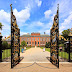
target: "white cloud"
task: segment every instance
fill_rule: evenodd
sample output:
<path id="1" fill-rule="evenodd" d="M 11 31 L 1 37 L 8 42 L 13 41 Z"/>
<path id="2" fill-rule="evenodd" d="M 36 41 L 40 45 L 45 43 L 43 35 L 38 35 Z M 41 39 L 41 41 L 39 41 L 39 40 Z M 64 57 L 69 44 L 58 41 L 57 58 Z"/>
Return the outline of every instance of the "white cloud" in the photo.
<path id="1" fill-rule="evenodd" d="M 71 9 L 72 5 L 72 1 L 70 0 L 55 0 L 57 1 L 53 2 L 52 7 L 50 8 L 53 12 L 53 14 L 56 14 L 57 8 L 57 4 L 59 4 L 59 16 L 60 14 L 59 18 L 64 18 L 68 16 L 70 11 L 72 11 L 72 7 Z"/>
<path id="2" fill-rule="evenodd" d="M 20 3 L 21 1 L 20 5 L 22 5 L 24 7 L 29 7 L 30 8 L 32 12 L 38 8 L 36 7 L 41 7 L 42 3 L 42 1 L 40 0 L 21 0 Z"/>
<path id="3" fill-rule="evenodd" d="M 20 36 L 24 34 L 28 34 L 25 32 L 20 32 Z"/>
<path id="4" fill-rule="evenodd" d="M 70 13 L 70 15 L 66 18 L 62 24 L 63 25 L 67 25 L 71 23 L 72 19 L 72 13 Z"/>
<path id="5" fill-rule="evenodd" d="M 31 9 L 27 8 L 23 10 L 22 9 L 19 13 L 17 10 L 18 9 L 14 9 L 13 11 L 15 16 L 16 16 L 17 22 L 21 22 L 19 23 L 27 21 L 29 19 L 30 15 L 30 10 Z"/>
<path id="6" fill-rule="evenodd" d="M 44 23 L 40 21 L 36 21 L 29 23 L 26 28 L 25 30 L 29 31 L 30 32 L 37 32 L 44 27 Z"/>
<path id="7" fill-rule="evenodd" d="M 9 23 L 1 22 L 4 26 L 2 26 L 2 32 L 1 30 L 2 36 L 6 37 L 6 36 L 10 35 L 11 31 L 11 28 Z"/>
<path id="8" fill-rule="evenodd" d="M 50 10 L 48 10 L 44 12 L 45 16 L 45 18 L 49 18 L 49 17 L 52 13 L 52 11 Z"/>
<path id="9" fill-rule="evenodd" d="M 43 23 L 39 21 L 34 23 L 37 25 L 35 26 L 43 26 L 44 23 Z"/>
<path id="10" fill-rule="evenodd" d="M 41 6 L 42 2 L 43 1 L 38 1 L 38 6 Z"/>
<path id="11" fill-rule="evenodd" d="M 17 2 L 15 1 L 14 1 L 15 3 Z"/>
<path id="12" fill-rule="evenodd" d="M 61 34 L 63 30 L 64 29 L 66 28 L 62 25 L 59 29 L 59 33 Z"/>
<path id="13" fill-rule="evenodd" d="M 48 13 L 48 9 L 45 14 L 45 12 L 44 11 L 45 17 L 46 18 L 50 19 L 49 20 L 49 24 L 51 22 L 53 25 L 53 20 L 55 15 L 57 11 L 57 4 L 59 4 L 59 29 L 60 33 L 65 29 L 71 28 L 72 26 L 71 22 L 72 24 L 72 7 L 71 9 L 72 5 L 72 1 L 70 0 L 55 0 L 57 1 L 53 2 L 52 7 L 50 7 L 50 11 L 52 11 Z M 49 25 L 50 29 L 52 25 Z M 44 28 L 44 31 L 47 27 L 47 26 Z M 51 12 L 52 12 L 52 13 L 51 14 Z"/>
<path id="14" fill-rule="evenodd" d="M 45 30 L 46 34 L 50 34 L 50 30 Z"/>
<path id="15" fill-rule="evenodd" d="M 60 33 L 65 29 L 72 28 L 72 12 L 70 12 L 69 16 L 65 19 L 64 20 L 63 24 L 62 22 L 60 28 Z"/>
<path id="16" fill-rule="evenodd" d="M 14 9 L 13 12 L 16 17 L 18 26 L 19 26 L 19 28 L 23 26 L 27 26 L 28 25 L 24 23 L 29 19 L 30 15 L 30 9 L 28 8 L 26 8 L 20 11 L 17 11 L 17 9 Z M 6 35 L 10 34 L 11 30 L 10 32 L 10 23 L 11 25 L 10 20 L 10 13 L 3 10 L 0 10 L 0 22 L 4 25 L 2 30 L 2 34 L 4 37 L 6 33 Z"/>
<path id="17" fill-rule="evenodd" d="M 44 24 L 40 30 L 39 31 L 40 33 L 47 32 L 45 33 L 50 35 L 50 29 L 53 23 L 51 22 L 47 23 L 44 23 Z"/>
<path id="18" fill-rule="evenodd" d="M 4 21 L 9 22 L 10 22 L 10 13 L 3 11 L 5 10 L 0 10 L 0 22 L 6 22 Z"/>
<path id="19" fill-rule="evenodd" d="M 30 15 L 30 10 L 31 9 L 27 8 L 25 9 L 24 9 L 18 12 L 17 9 L 14 9 L 13 12 L 16 17 L 17 21 L 17 22 L 21 23 L 27 21 L 29 19 Z M 0 10 L 0 22 L 10 22 L 10 13 L 3 11 L 5 10 Z"/>
<path id="20" fill-rule="evenodd" d="M 38 7 L 40 7 L 42 3 L 42 1 L 40 0 L 35 0 L 35 2 L 36 2 Z"/>
<path id="21" fill-rule="evenodd" d="M 18 23 L 19 28 L 20 27 L 24 26 L 28 26 L 28 24 L 22 23 Z"/>
<path id="22" fill-rule="evenodd" d="M 2 29 L 5 30 L 10 30 L 10 24 L 4 23 L 3 22 L 1 23 L 5 26 L 2 26 Z"/>
<path id="23" fill-rule="evenodd" d="M 44 32 L 49 35 L 50 35 L 50 29 L 42 29 L 37 32 L 44 33 Z"/>
<path id="24" fill-rule="evenodd" d="M 53 22 L 55 14 L 54 13 L 51 17 L 51 21 Z"/>
<path id="25" fill-rule="evenodd" d="M 31 23 L 27 26 L 27 29 L 34 29 L 38 27 L 43 27 L 44 25 L 45 24 L 39 21 L 35 21 Z"/>

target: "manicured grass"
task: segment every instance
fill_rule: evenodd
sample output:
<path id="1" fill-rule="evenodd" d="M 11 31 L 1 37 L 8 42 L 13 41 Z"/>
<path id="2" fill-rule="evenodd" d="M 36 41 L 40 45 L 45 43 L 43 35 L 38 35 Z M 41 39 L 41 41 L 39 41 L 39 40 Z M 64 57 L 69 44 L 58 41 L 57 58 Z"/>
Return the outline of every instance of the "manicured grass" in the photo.
<path id="1" fill-rule="evenodd" d="M 30 49 L 32 47 L 26 47 L 26 50 Z"/>
<path id="2" fill-rule="evenodd" d="M 45 52 L 46 51 L 50 52 L 50 48 L 45 48 Z M 40 47 L 42 49 L 45 47 Z"/>
<path id="3" fill-rule="evenodd" d="M 59 50 L 59 55 L 60 57 L 68 59 L 69 58 L 69 54 L 66 52 L 60 52 Z"/>
<path id="4" fill-rule="evenodd" d="M 62 53 L 59 49 L 59 55 L 61 58 L 65 58 L 68 59 L 69 58 L 69 54 L 66 52 L 62 51 Z M 61 48 L 64 50 L 64 47 Z M 64 44 L 59 44 L 62 45 Z"/>
<path id="5" fill-rule="evenodd" d="M 1 50 L 3 51 L 2 54 L 2 59 L 6 58 L 10 56 L 11 56 L 11 49 L 4 49 L 6 50 Z M 26 47 L 26 50 L 30 49 L 32 47 Z M 21 46 L 20 48 L 20 53 L 21 51 Z"/>
<path id="6" fill-rule="evenodd" d="M 2 54 L 2 59 L 6 58 L 10 56 L 11 56 L 11 49 L 4 49 L 6 50 L 1 50 L 3 51 Z"/>
<path id="7" fill-rule="evenodd" d="M 26 50 L 30 49 L 32 47 L 26 47 Z M 20 47 L 20 51 L 21 53 L 21 48 L 23 47 Z"/>
<path id="8" fill-rule="evenodd" d="M 4 49 L 6 50 L 1 50 L 3 51 L 2 54 L 2 59 L 6 58 L 11 56 L 11 49 Z M 30 49 L 32 47 L 26 47 L 26 50 Z M 21 46 L 20 48 L 20 53 L 21 51 Z"/>
<path id="9" fill-rule="evenodd" d="M 60 57 L 68 59 L 69 56 L 67 52 L 60 52 L 59 50 L 59 55 Z M 46 51 L 50 52 L 50 48 L 45 48 Z M 40 47 L 42 49 L 45 47 Z"/>

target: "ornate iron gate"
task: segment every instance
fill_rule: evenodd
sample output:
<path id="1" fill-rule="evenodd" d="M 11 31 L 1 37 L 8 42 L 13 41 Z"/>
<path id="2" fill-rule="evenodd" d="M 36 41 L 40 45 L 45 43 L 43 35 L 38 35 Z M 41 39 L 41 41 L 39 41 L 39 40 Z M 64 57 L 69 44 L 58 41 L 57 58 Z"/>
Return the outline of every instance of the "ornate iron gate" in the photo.
<path id="1" fill-rule="evenodd" d="M 72 36 L 69 36 L 69 62 L 72 62 Z"/>
<path id="2" fill-rule="evenodd" d="M 2 62 L 2 36 L 0 36 L 0 62 Z"/>
<path id="3" fill-rule="evenodd" d="M 10 5 L 11 7 L 11 68 L 15 67 L 14 66 L 20 62 L 20 30 L 17 25 L 16 20 L 16 18 L 13 14 L 12 8 L 12 4 Z"/>
<path id="4" fill-rule="evenodd" d="M 54 18 L 54 21 L 51 29 L 50 36 L 51 42 L 51 46 L 50 50 L 51 54 L 50 59 L 51 63 L 55 65 L 59 68 L 59 5 L 58 3 L 57 13 Z"/>

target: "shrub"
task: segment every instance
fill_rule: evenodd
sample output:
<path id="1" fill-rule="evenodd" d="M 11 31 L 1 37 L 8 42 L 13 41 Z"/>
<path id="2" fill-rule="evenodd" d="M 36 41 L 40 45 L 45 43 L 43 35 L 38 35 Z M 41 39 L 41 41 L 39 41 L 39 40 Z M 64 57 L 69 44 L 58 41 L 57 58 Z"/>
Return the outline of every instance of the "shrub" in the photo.
<path id="1" fill-rule="evenodd" d="M 8 48 L 10 49 L 11 48 L 11 44 L 8 44 Z"/>
<path id="2" fill-rule="evenodd" d="M 49 42 L 45 44 L 46 49 L 47 48 L 50 48 L 50 42 Z"/>
<path id="3" fill-rule="evenodd" d="M 64 44 L 59 44 L 59 47 L 64 47 Z"/>
<path id="4" fill-rule="evenodd" d="M 41 46 L 36 46 L 39 47 Z"/>
<path id="5" fill-rule="evenodd" d="M 7 41 L 3 41 L 2 43 L 2 47 L 3 49 L 7 49 L 8 48 L 8 44 Z"/>
<path id="6" fill-rule="evenodd" d="M 19 46 L 22 47 L 22 45 Z"/>
<path id="7" fill-rule="evenodd" d="M 22 40 L 21 45 L 23 48 L 27 46 L 27 44 L 24 40 L 23 42 Z"/>
<path id="8" fill-rule="evenodd" d="M 64 44 L 65 42 L 63 39 L 61 40 L 59 40 L 59 44 Z"/>

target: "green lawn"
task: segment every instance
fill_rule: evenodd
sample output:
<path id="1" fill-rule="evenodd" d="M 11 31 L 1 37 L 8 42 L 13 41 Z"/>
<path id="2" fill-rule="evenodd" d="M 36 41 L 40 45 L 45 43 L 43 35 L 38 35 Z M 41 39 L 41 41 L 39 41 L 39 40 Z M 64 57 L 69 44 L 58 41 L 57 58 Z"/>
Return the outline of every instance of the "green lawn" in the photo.
<path id="1" fill-rule="evenodd" d="M 32 47 L 26 47 L 26 50 L 30 49 Z M 21 48 L 23 47 L 20 47 L 20 51 L 21 53 Z"/>
<path id="2" fill-rule="evenodd" d="M 50 52 L 50 48 L 45 48 L 45 52 L 46 51 Z M 45 47 L 40 47 L 42 49 Z"/>
<path id="3" fill-rule="evenodd" d="M 26 50 L 30 49 L 32 47 L 26 47 Z"/>
<path id="4" fill-rule="evenodd" d="M 60 52 L 59 50 L 59 55 L 60 57 L 68 59 L 68 53 L 66 52 Z M 50 52 L 50 48 L 45 48 L 46 51 Z M 40 47 L 42 49 L 45 47 Z"/>
<path id="5" fill-rule="evenodd" d="M 10 56 L 11 56 L 11 49 L 4 49 L 6 50 L 1 50 L 3 51 L 2 54 L 2 59 L 6 58 Z"/>
<path id="6" fill-rule="evenodd" d="M 59 50 L 59 55 L 60 57 L 68 59 L 69 56 L 67 52 L 60 52 Z"/>
<path id="7" fill-rule="evenodd" d="M 5 50 L 1 50 L 3 51 L 2 54 L 2 59 L 6 58 L 10 56 L 11 56 L 11 49 L 7 49 Z M 60 57 L 68 59 L 68 53 L 66 52 L 60 52 L 59 50 L 59 55 Z M 46 51 L 50 52 L 50 48 L 45 48 Z M 26 50 L 30 49 L 32 47 L 26 47 Z M 21 51 L 21 46 L 20 48 L 20 53 Z M 42 49 L 45 47 L 40 47 Z"/>
<path id="8" fill-rule="evenodd" d="M 3 51 L 2 54 L 2 59 L 6 58 L 10 56 L 11 56 L 11 49 L 4 49 L 6 50 L 1 50 Z M 26 47 L 26 50 L 30 49 L 32 47 Z M 21 46 L 20 48 L 20 53 L 21 51 Z"/>

